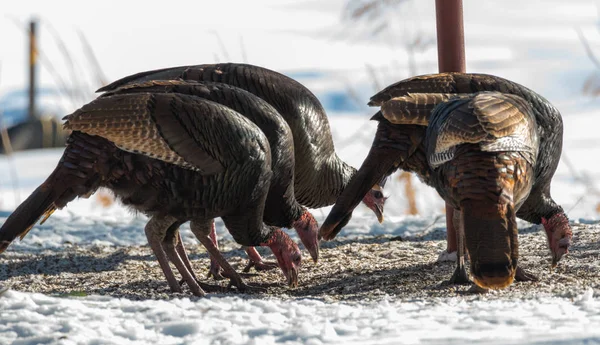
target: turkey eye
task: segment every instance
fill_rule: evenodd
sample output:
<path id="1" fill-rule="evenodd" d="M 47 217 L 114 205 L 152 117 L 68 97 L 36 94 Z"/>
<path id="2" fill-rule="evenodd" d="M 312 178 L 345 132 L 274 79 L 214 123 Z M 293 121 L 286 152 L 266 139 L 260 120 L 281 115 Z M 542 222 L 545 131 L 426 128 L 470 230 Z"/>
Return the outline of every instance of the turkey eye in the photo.
<path id="1" fill-rule="evenodd" d="M 297 264 L 299 264 L 301 261 L 301 256 L 296 256 L 293 258 L 293 262 Z"/>
<path id="2" fill-rule="evenodd" d="M 375 191 L 374 193 L 374 197 L 378 199 L 383 198 L 383 193 L 380 191 Z"/>

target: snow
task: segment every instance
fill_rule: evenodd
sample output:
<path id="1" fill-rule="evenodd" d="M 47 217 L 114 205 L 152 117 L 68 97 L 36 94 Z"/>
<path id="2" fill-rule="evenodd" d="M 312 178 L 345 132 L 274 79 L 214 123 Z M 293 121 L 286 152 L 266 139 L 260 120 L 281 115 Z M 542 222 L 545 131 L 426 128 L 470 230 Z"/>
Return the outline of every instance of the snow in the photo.
<path id="1" fill-rule="evenodd" d="M 378 302 L 337 304 L 312 299 L 284 300 L 271 298 L 255 299 L 213 296 L 201 299 L 184 298 L 167 301 L 134 301 L 98 296 L 79 298 L 60 298 L 31 293 L 7 291 L 0 300 L 0 334 L 4 334 L 4 340 L 20 339 L 13 344 L 60 343 L 114 343 L 143 344 L 152 342 L 163 344 L 345 344 L 408 344 L 431 343 L 459 344 L 464 342 L 494 344 L 525 344 L 536 338 L 536 343 L 569 344 L 591 344 L 600 337 L 600 301 L 592 297 L 592 289 L 571 301 L 564 299 L 543 297 L 526 301 L 512 300 L 481 300 L 465 301 L 460 298 L 419 300 L 407 302 L 390 301 L 386 298 Z"/>
<path id="2" fill-rule="evenodd" d="M 178 298 L 162 301 L 134 301 L 103 296 L 55 297 L 9 290 L 0 294 L 0 344 L 105 344 L 277 344 L 457 344 L 468 343 L 505 344 L 590 344 L 600 342 L 600 301 L 591 288 L 576 298 L 543 296 L 533 299 L 454 298 L 401 301 L 391 298 L 372 302 L 340 303 L 325 300 L 212 295 L 206 298 Z M 9 34 L 3 36 L 1 94 L 24 81 L 24 39 L 12 21 L 25 21 L 35 7 L 45 26 L 53 25 L 72 46 L 79 43 L 74 26 L 85 32 L 111 80 L 139 71 L 175 65 L 244 60 L 294 75 L 328 104 L 351 88 L 359 97 L 358 103 L 341 108 L 353 113 L 329 112 L 333 137 L 340 157 L 357 168 L 368 152 L 376 125 L 367 119 L 374 111 L 363 106 L 376 89 L 366 66 L 373 66 L 380 87 L 409 76 L 402 37 L 377 39 L 361 36 L 356 29 L 338 25 L 343 1 L 257 1 L 197 2 L 171 1 L 167 7 L 143 3 L 144 16 L 137 15 L 140 2 L 106 0 L 92 11 L 85 2 L 69 3 L 68 12 L 56 1 L 18 1 L 0 7 L 0 28 Z M 496 74 L 532 88 L 553 102 L 563 113 L 565 135 L 563 156 L 552 185 L 553 196 L 576 222 L 591 223 L 599 220 L 600 190 L 596 182 L 600 176 L 598 125 L 599 101 L 580 95 L 585 79 L 595 71 L 579 41 L 574 28 L 581 28 L 595 50 L 600 42 L 596 2 L 584 0 L 562 1 L 464 1 L 468 71 Z M 102 191 L 88 199 L 78 200 L 53 215 L 45 224 L 35 226 L 24 240 L 13 243 L 9 251 L 33 252 L 58 250 L 67 242 L 83 245 L 122 246 L 147 244 L 143 229 L 146 218 L 128 211 L 117 203 L 102 205 Z M 386 186 L 386 221 L 380 225 L 362 204 L 340 236 L 400 235 L 406 237 L 445 227 L 442 202 L 435 191 L 413 179 L 420 216 L 408 216 L 403 184 L 395 174 Z M 0 156 L 0 223 L 53 169 L 62 154 L 60 148 Z M 401 15 L 393 24 L 414 27 L 435 38 L 433 1 L 415 1 L 410 16 L 391 11 L 390 16 Z M 435 72 L 438 64 L 434 44 L 416 55 L 418 74 Z M 49 57 L 58 55 L 52 34 L 39 37 L 42 47 Z M 89 100 L 93 88 L 85 66 L 75 66 Z M 42 85 L 57 85 L 45 68 L 41 72 Z M 186 224 L 181 230 L 187 244 L 197 243 Z M 330 207 L 312 211 L 321 223 Z M 52 59 L 58 71 L 67 69 L 61 59 Z M 219 219 L 216 226 L 221 236 L 228 236 Z M 225 8 L 229 12 L 225 22 L 220 14 Z M 400 48 L 391 48 L 390 42 L 400 42 Z M 351 38 L 336 40 L 343 32 Z M 220 40 L 229 50 L 221 49 Z"/>

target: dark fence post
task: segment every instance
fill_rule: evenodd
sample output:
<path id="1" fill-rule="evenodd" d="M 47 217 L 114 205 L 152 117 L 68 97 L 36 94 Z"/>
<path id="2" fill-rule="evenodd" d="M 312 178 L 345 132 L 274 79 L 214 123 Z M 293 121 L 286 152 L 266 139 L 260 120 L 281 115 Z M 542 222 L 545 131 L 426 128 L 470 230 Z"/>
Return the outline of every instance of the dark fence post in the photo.
<path id="1" fill-rule="evenodd" d="M 436 24 L 437 32 L 438 64 L 439 72 L 466 72 L 464 38 L 463 11 L 462 0 L 436 0 Z M 447 252 L 451 253 L 457 250 L 456 235 L 453 220 L 453 208 L 446 203 L 447 246 Z"/>
<path id="2" fill-rule="evenodd" d="M 33 18 L 30 22 L 29 35 L 29 107 L 28 112 L 30 120 L 32 120 L 36 118 L 36 76 L 37 54 L 36 29 L 37 25 L 37 21 Z"/>

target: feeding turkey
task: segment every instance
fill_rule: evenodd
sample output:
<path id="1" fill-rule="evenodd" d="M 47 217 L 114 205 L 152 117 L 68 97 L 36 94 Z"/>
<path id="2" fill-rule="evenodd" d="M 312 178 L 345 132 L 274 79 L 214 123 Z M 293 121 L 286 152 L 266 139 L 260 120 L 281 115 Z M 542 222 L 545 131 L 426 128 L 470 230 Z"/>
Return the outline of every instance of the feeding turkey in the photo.
<path id="1" fill-rule="evenodd" d="M 457 270 L 451 282 L 467 282 L 463 254 L 463 245 L 468 250 L 473 278 L 477 285 L 484 288 L 502 288 L 511 284 L 517 271 L 518 255 L 518 243 L 516 219 L 516 212 L 529 194 L 532 186 L 533 172 L 539 144 L 535 126 L 535 119 L 528 103 L 518 96 L 492 92 L 483 92 L 473 95 L 458 96 L 417 94 L 397 98 L 398 109 L 405 109 L 404 116 L 395 119 L 397 125 L 412 124 L 420 120 L 421 115 L 418 111 L 410 112 L 412 108 L 424 104 L 435 104 L 430 100 L 439 100 L 430 114 L 424 140 L 430 184 L 435 187 L 441 197 L 455 208 L 457 215 L 459 255 Z"/>
<path id="2" fill-rule="evenodd" d="M 313 215 L 296 201 L 294 189 L 294 144 L 289 126 L 273 107 L 263 100 L 244 90 L 227 84 L 211 82 L 198 82 L 178 80 L 162 80 L 128 84 L 113 91 L 105 93 L 101 97 L 111 96 L 116 94 L 145 93 L 171 93 L 184 94 L 198 97 L 221 104 L 241 114 L 256 124 L 265 135 L 270 144 L 272 169 L 273 175 L 266 201 L 263 217 L 265 224 L 279 227 L 294 228 L 315 262 L 318 260 L 319 247 L 317 238 L 318 232 L 318 225 Z M 269 263 L 263 263 L 260 254 L 252 247 L 247 247 L 248 254 L 250 259 L 250 265 L 262 269 L 273 268 Z M 216 261 L 212 260 L 210 274 L 216 277 L 221 277 L 220 269 Z M 211 236 L 217 246 L 214 227 Z"/>
<path id="3" fill-rule="evenodd" d="M 561 114 L 553 105 L 540 95 L 521 85 L 497 76 L 467 73 L 440 73 L 409 78 L 389 86 L 372 97 L 369 105 L 381 107 L 381 111 L 372 118 L 379 122 L 377 132 L 370 151 L 358 172 L 338 200 L 319 231 L 327 239 L 333 238 L 350 219 L 352 211 L 369 188 L 383 177 L 399 169 L 416 172 L 427 185 L 432 185 L 432 171 L 426 159 L 426 146 L 424 140 L 431 111 L 437 103 L 446 99 L 441 94 L 472 94 L 483 91 L 494 91 L 519 96 L 528 102 L 535 120 L 535 131 L 539 139 L 539 150 L 533 168 L 533 178 L 531 192 L 516 213 L 517 217 L 535 224 L 542 224 L 546 233 L 552 257 L 553 267 L 568 251 L 572 236 L 572 231 L 564 211 L 553 199 L 550 192 L 550 184 L 559 162 L 562 149 L 563 129 Z M 438 94 L 429 98 L 423 98 L 417 103 L 404 102 L 404 97 L 413 94 Z M 405 123 L 411 124 L 395 124 L 394 121 Z M 407 123 L 407 112 L 411 120 Z"/>
<path id="4" fill-rule="evenodd" d="M 4 251 L 17 236 L 23 237 L 41 216 L 48 217 L 56 209 L 61 208 L 77 197 L 89 195 L 101 186 L 109 188 L 126 205 L 151 217 L 146 227 L 146 236 L 172 291 L 182 291 L 169 266 L 170 259 L 195 295 L 204 295 L 204 291 L 193 275 L 188 264 L 181 259 L 185 256 L 182 244 L 178 239 L 178 228 L 184 221 L 191 221 L 191 230 L 211 255 L 228 274 L 240 290 L 248 287 L 227 262 L 209 237 L 213 224 L 213 218 L 220 216 L 236 242 L 248 246 L 269 246 L 274 253 L 289 285 L 297 286 L 301 255 L 297 246 L 281 229 L 264 225 L 263 210 L 272 178 L 270 148 L 266 137 L 256 125 L 230 108 L 201 98 L 182 94 L 139 93 L 101 97 L 86 105 L 67 117 L 66 127 L 73 130 L 62 158 L 54 171 L 8 218 L 0 230 L 0 250 Z"/>

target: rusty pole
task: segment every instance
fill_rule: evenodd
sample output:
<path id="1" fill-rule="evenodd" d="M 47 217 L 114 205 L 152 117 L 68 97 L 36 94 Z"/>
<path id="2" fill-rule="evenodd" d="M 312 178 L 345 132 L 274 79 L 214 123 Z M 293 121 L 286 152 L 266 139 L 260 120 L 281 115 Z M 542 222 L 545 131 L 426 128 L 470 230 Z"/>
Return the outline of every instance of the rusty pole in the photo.
<path id="1" fill-rule="evenodd" d="M 436 0 L 435 4 L 436 10 L 437 43 L 438 51 L 438 64 L 439 72 L 466 72 L 463 17 L 463 11 L 462 0 Z M 456 236 L 453 221 L 453 208 L 446 203 L 447 246 L 447 252 L 453 252 L 457 250 Z"/>
<path id="2" fill-rule="evenodd" d="M 462 0 L 436 0 L 436 17 L 438 57 L 438 64 L 439 72 L 465 72 L 465 54 Z"/>
<path id="3" fill-rule="evenodd" d="M 28 112 L 30 120 L 33 120 L 36 116 L 36 76 L 37 54 L 36 29 L 37 25 L 37 21 L 33 18 L 30 22 L 29 35 L 29 105 Z"/>

